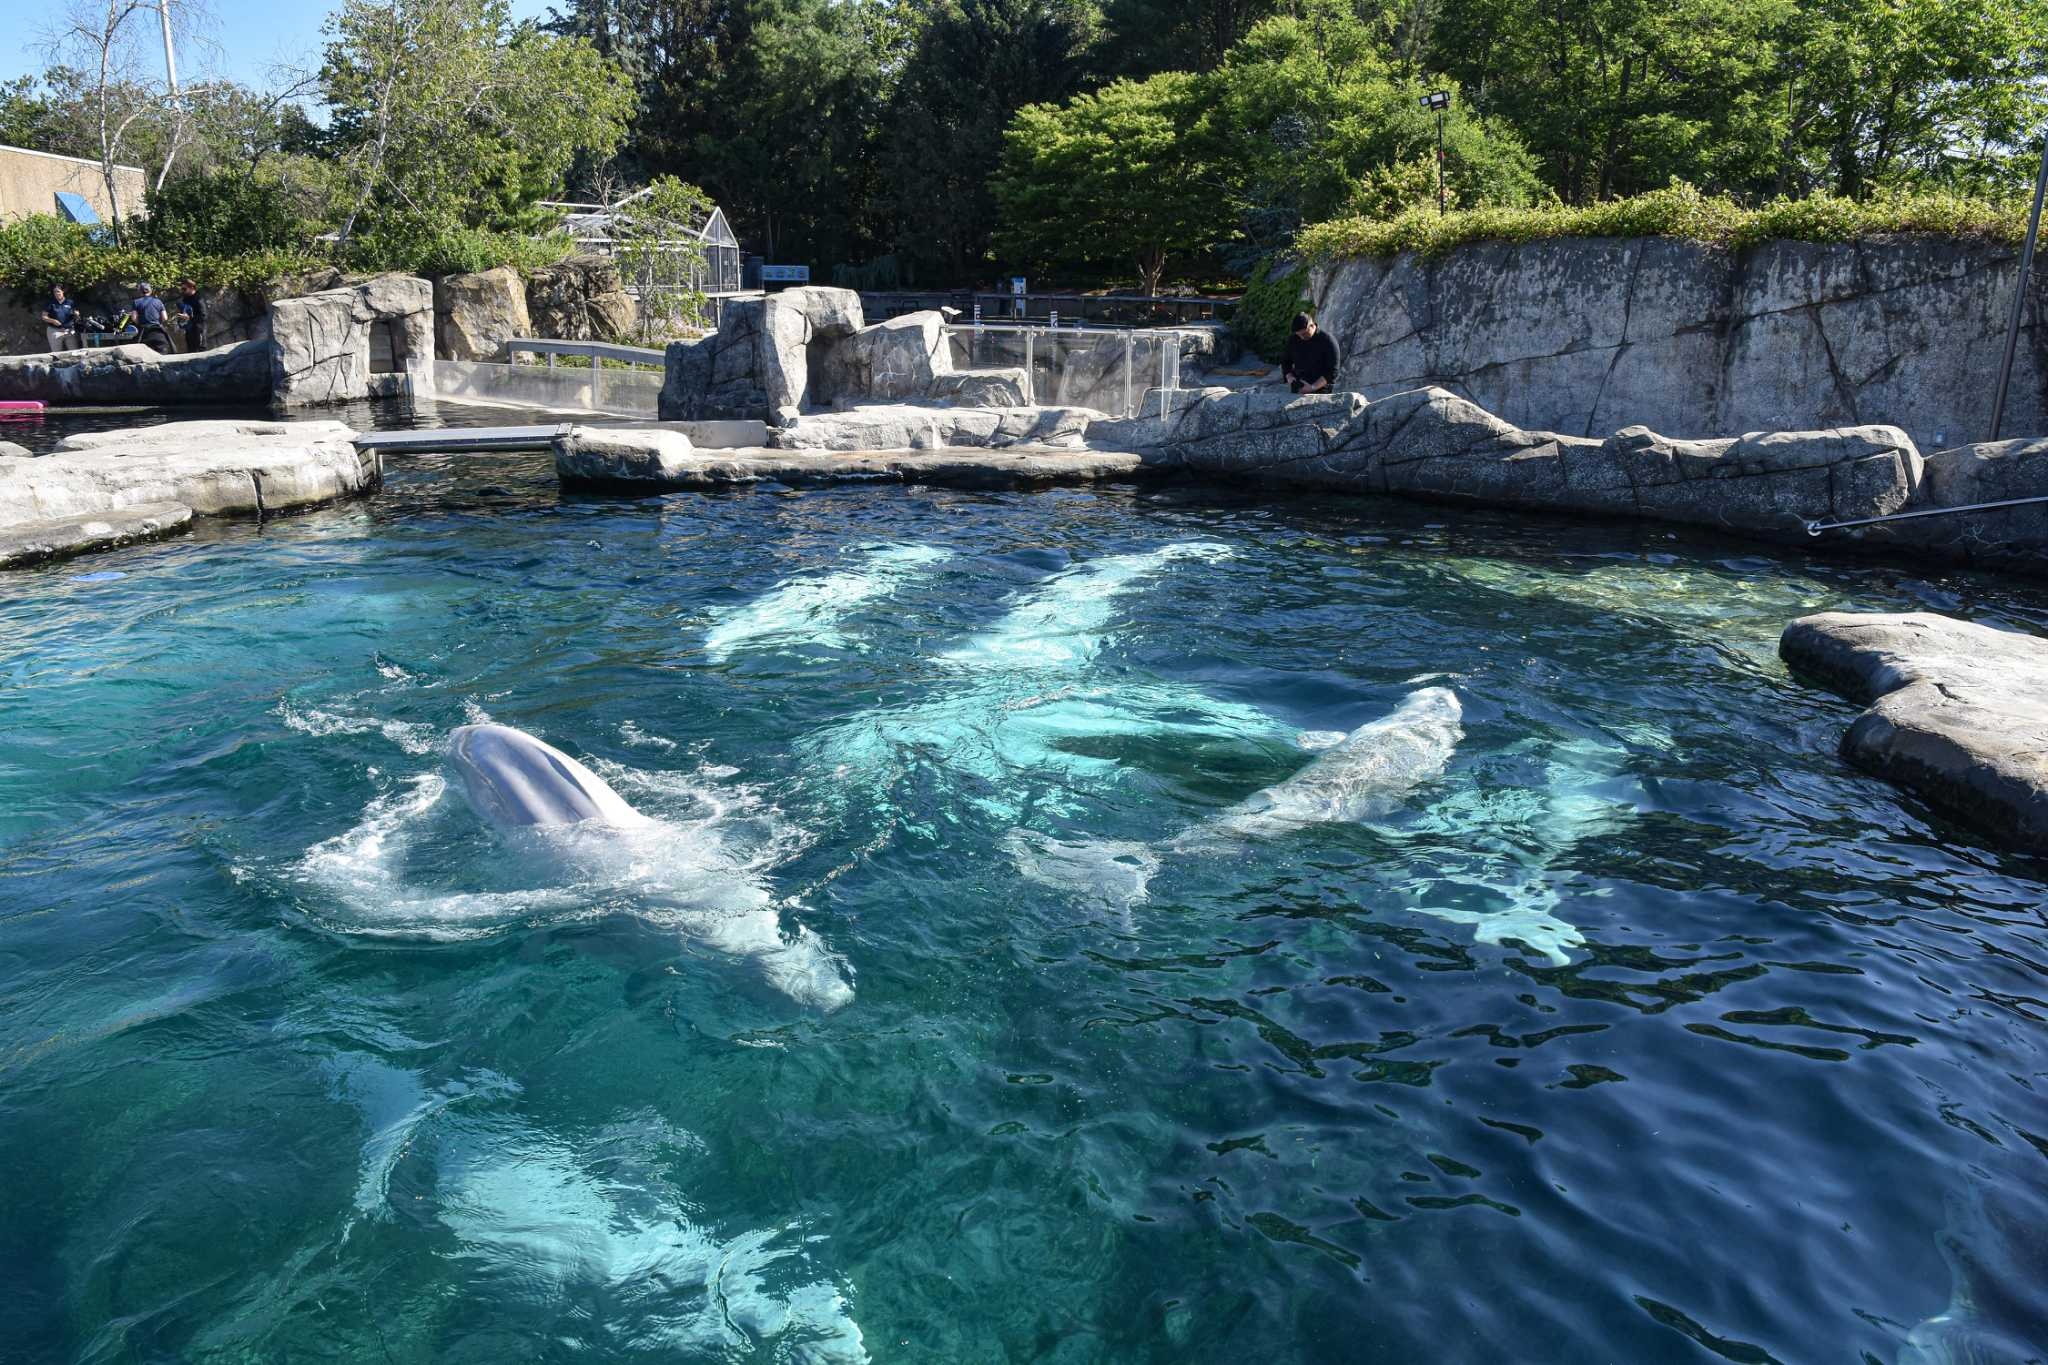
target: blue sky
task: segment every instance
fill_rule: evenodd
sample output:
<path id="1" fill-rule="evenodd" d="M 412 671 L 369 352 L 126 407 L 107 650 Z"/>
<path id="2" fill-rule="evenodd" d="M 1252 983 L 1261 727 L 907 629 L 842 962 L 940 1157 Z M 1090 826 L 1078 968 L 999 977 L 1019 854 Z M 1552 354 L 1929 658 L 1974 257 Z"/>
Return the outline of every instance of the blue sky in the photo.
<path id="1" fill-rule="evenodd" d="M 263 85 L 271 69 L 280 64 L 316 66 L 323 22 L 332 6 L 315 0 L 205 0 L 214 17 L 211 53 L 178 53 L 181 78 L 223 77 L 250 84 Z M 0 0 L 0 69 L 0 80 L 40 72 L 46 65 L 47 32 L 56 22 L 62 6 L 45 0 Z M 543 17 L 549 9 L 548 0 L 511 0 L 515 17 Z"/>

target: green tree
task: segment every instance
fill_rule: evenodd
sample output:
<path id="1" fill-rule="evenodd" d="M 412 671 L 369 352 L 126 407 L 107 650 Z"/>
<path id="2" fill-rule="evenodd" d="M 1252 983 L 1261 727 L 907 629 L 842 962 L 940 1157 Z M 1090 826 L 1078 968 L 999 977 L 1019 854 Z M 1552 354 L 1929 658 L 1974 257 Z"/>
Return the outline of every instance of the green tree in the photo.
<path id="1" fill-rule="evenodd" d="M 372 204 L 422 225 L 445 224 L 490 228 L 533 226 L 533 202 L 559 189 L 579 152 L 607 155 L 619 145 L 633 98 L 629 81 L 588 42 L 512 24 L 506 0 L 349 0 L 331 19 L 321 91 L 333 115 L 330 144 L 345 182 L 340 237 L 347 242 Z"/>
<path id="2" fill-rule="evenodd" d="M 1769 181 L 1783 121 L 1783 100 L 1774 95 L 1775 35 L 1791 16 L 1795 0 L 1581 0 L 1569 5 L 1547 0 L 1444 0 L 1430 36 L 1440 67 L 1483 100 L 1483 111 L 1514 126 L 1541 161 L 1546 182 L 1568 203 L 1583 203 L 1660 187 L 1676 177 L 1714 190 L 1748 191 Z"/>
<path id="3" fill-rule="evenodd" d="M 1243 220 L 1247 260 L 1284 248 L 1303 224 L 1357 211 L 1395 212 L 1423 190 L 1433 203 L 1437 138 L 1435 115 L 1421 106 L 1421 96 L 1439 83 L 1432 77 L 1402 75 L 1391 62 L 1381 33 L 1344 4 L 1309 3 L 1300 16 L 1281 16 L 1259 23 L 1227 56 L 1214 78 L 1214 122 L 1226 140 L 1222 159 L 1236 170 L 1235 198 Z M 1500 122 L 1480 118 L 1457 93 L 1444 132 L 1444 177 L 1452 197 L 1468 206 L 1528 204 L 1542 193 L 1534 161 L 1519 139 Z"/>
<path id="4" fill-rule="evenodd" d="M 1104 7 L 1104 65 L 1121 74 L 1142 76 L 1170 70 L 1207 71 L 1219 65 L 1228 51 L 1259 21 L 1282 7 L 1282 0 L 1108 0 Z"/>
<path id="5" fill-rule="evenodd" d="M 897 255 L 912 269 L 927 277 L 966 282 L 986 271 L 997 214 L 990 183 L 1002 157 L 1004 132 L 1015 110 L 1029 104 L 1059 101 L 1092 83 L 1087 57 L 1098 32 L 1099 15 L 1091 0 L 933 0 L 894 96 L 880 161 L 893 201 Z"/>
<path id="6" fill-rule="evenodd" d="M 1019 110 L 1006 132 L 1003 161 L 992 188 L 1004 222 L 998 245 L 1036 264 L 1132 264 L 1147 294 L 1156 294 L 1169 259 L 1207 249 L 1231 231 L 1230 187 L 1215 162 L 1205 116 L 1207 89 L 1200 77 L 1178 72 L 1160 74 L 1142 82 L 1123 80 L 1060 105 L 1034 104 Z"/>
<path id="7" fill-rule="evenodd" d="M 702 326 L 706 300 L 702 287 L 706 256 L 697 230 L 715 208 L 710 198 L 702 189 L 670 177 L 660 177 L 618 215 L 613 231 L 620 275 L 638 299 L 638 333 L 642 343 L 673 338 L 690 326 Z"/>
<path id="8" fill-rule="evenodd" d="M 2035 159 L 2037 130 L 2048 109 L 2048 8 L 2032 0 L 1801 0 L 1781 31 L 1779 100 L 1784 111 L 1776 190 L 1796 194 L 1824 187 L 1844 196 L 1862 197 L 1873 189 L 1932 182 L 1969 190 L 2015 189 L 2026 182 Z"/>

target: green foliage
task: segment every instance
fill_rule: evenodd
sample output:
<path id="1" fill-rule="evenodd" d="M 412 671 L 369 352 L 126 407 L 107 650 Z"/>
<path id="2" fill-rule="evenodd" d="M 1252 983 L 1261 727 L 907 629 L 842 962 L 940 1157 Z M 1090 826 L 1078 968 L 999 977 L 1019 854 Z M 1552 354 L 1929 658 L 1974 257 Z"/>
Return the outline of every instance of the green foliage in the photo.
<path id="1" fill-rule="evenodd" d="M 143 245 L 121 246 L 100 242 L 89 228 L 63 222 L 50 215 L 35 215 L 0 227 L 0 284 L 24 299 L 42 295 L 52 284 L 63 284 L 77 293 L 110 281 L 125 284 L 146 280 L 162 285 L 187 275 L 207 285 L 251 290 L 267 281 L 312 270 L 326 263 L 305 247 L 281 247 L 228 255 L 155 249 Z"/>
<path id="2" fill-rule="evenodd" d="M 341 249 L 338 262 L 350 270 L 367 273 L 393 271 L 429 276 L 477 272 L 509 264 L 526 273 L 550 265 L 570 254 L 575 244 L 564 234 L 535 235 L 466 225 L 444 215 L 425 215 L 386 209 L 368 220 L 365 227 Z"/>
<path id="3" fill-rule="evenodd" d="M 704 326 L 706 299 L 702 286 L 706 252 L 696 231 L 715 209 L 710 199 L 701 189 L 670 176 L 656 179 L 614 227 L 618 265 L 624 282 L 635 289 L 639 298 L 638 329 L 642 343 L 673 338 L 689 328 Z"/>
<path id="4" fill-rule="evenodd" d="M 1041 104 L 1020 109 L 1007 130 L 1004 159 L 992 187 L 1005 224 L 998 245 L 1031 264 L 1134 264 L 1147 293 L 1156 293 L 1169 257 L 1206 249 L 1231 231 L 1229 182 L 1217 162 L 1204 117 L 1206 101 L 1201 79 L 1185 73 L 1164 73 L 1142 82 L 1120 81 L 1060 106 Z"/>
<path id="5" fill-rule="evenodd" d="M 896 253 L 912 274 L 966 281 L 991 272 L 989 250 L 998 218 L 991 182 L 1004 154 L 1004 134 L 1015 109 L 1059 101 L 1088 84 L 1088 50 L 1097 35 L 1095 6 L 1082 0 L 934 0 L 896 90 L 880 156 L 896 221 Z"/>
<path id="6" fill-rule="evenodd" d="M 1231 329 L 1244 343 L 1270 362 L 1278 363 L 1283 357 L 1294 314 L 1309 307 L 1307 266 L 1273 263 L 1255 269 L 1231 319 Z"/>
<path id="7" fill-rule="evenodd" d="M 1412 211 L 1388 222 L 1353 216 L 1316 225 L 1301 234 L 1300 249 L 1312 259 L 1389 256 L 1410 250 L 1429 257 L 1475 242 L 1521 243 L 1567 237 L 1672 237 L 1737 248 L 1775 239 L 1833 242 L 1916 231 L 2017 243 L 2024 235 L 2027 207 L 2018 201 L 1996 201 L 1942 192 L 1901 193 L 1862 201 L 1825 196 L 1799 200 L 1776 200 L 1757 209 L 1746 209 L 1727 197 L 1706 195 L 1689 186 L 1677 185 L 1636 197 L 1577 207 L 1554 204 L 1536 208 L 1485 208 L 1439 217 L 1433 209 Z"/>
<path id="8" fill-rule="evenodd" d="M 558 189 L 579 154 L 610 155 L 623 137 L 633 94 L 624 73 L 584 39 L 563 37 L 512 24 L 506 0 L 348 0 L 328 21 L 329 40 L 320 88 L 333 117 L 328 142 L 348 184 L 340 236 L 354 237 L 360 217 L 373 205 L 410 220 L 382 229 L 390 244 L 447 237 L 448 225 L 511 231 L 536 226 L 533 204 Z"/>
<path id="9" fill-rule="evenodd" d="M 228 256 L 291 247 L 318 234 L 301 216 L 289 190 L 280 183 L 239 172 L 204 172 L 176 178 L 148 195 L 148 216 L 138 224 L 135 235 L 140 246 L 169 254 Z"/>

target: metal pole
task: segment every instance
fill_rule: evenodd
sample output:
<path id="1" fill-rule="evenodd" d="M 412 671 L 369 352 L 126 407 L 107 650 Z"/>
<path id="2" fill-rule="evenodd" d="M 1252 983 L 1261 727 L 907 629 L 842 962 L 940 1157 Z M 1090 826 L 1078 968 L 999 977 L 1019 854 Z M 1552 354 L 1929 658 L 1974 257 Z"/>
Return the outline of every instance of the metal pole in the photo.
<path id="1" fill-rule="evenodd" d="M 1995 395 L 1989 437 L 1992 442 L 2000 439 L 2003 413 L 2026 299 L 2029 289 L 2044 200 L 2048 193 L 2048 135 L 2044 135 L 2042 162 L 2037 181 L 2012 307 L 2004 350 Z"/>
<path id="2" fill-rule="evenodd" d="M 1448 215 L 1444 181 L 1444 146 L 1445 114 L 1440 108 L 1437 113 L 1437 173 L 1440 217 Z"/>
<path id="3" fill-rule="evenodd" d="M 170 95 L 175 99 L 178 93 L 178 82 L 174 55 L 170 6 L 171 0 L 160 0 L 159 7 L 168 86 Z"/>

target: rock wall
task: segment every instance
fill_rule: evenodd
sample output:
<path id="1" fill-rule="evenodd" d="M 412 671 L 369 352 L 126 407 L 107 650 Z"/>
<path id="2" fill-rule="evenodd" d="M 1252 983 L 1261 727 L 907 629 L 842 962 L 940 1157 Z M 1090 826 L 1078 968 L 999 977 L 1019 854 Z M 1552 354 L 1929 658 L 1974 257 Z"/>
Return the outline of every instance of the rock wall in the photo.
<path id="1" fill-rule="evenodd" d="M 609 257 L 584 253 L 533 272 L 525 281 L 525 307 L 536 336 L 550 339 L 614 341 L 629 337 L 638 321 L 637 305 L 625 291 L 616 263 Z"/>
<path id="2" fill-rule="evenodd" d="M 1430 262 L 1408 253 L 1390 260 L 1346 260 L 1315 269 L 1310 283 L 1319 319 L 1343 347 L 1339 386 L 1376 397 L 1427 386 L 1442 387 L 1523 427 L 1590 437 L 1633 423 L 1691 436 L 1732 431 L 1811 429 L 1879 423 L 1897 426 L 1931 449 L 1984 438 L 2017 270 L 2016 252 L 2001 245 L 1945 237 L 1907 236 L 1831 245 L 1776 241 L 1738 252 L 1670 239 L 1576 239 L 1463 247 Z M 2048 286 L 2038 282 L 2029 304 L 2005 422 L 2007 432 L 2048 433 Z"/>
<path id="3" fill-rule="evenodd" d="M 504 345 L 511 339 L 534 337 L 524 281 L 515 267 L 504 266 L 485 271 L 444 277 L 434 282 L 433 291 L 437 324 L 438 360 L 502 363 L 510 359 Z"/>
<path id="4" fill-rule="evenodd" d="M 824 389 L 846 368 L 826 354 L 836 344 L 851 344 L 856 336 L 877 333 L 889 324 L 865 329 L 858 295 L 849 290 L 808 286 L 731 304 L 719 329 L 698 340 L 671 343 L 667 349 L 664 385 L 658 405 L 663 420 L 755 419 L 779 424 L 821 401 Z"/>
<path id="5" fill-rule="evenodd" d="M 164 356 L 138 345 L 0 357 L 0 399 L 69 403 L 188 405 L 231 407 L 263 404 L 270 399 L 272 362 L 270 343 L 254 340 L 200 353 Z"/>
<path id="6" fill-rule="evenodd" d="M 391 274 L 375 276 L 335 289 L 277 302 L 270 307 L 271 399 L 287 408 L 409 392 L 434 393 L 435 315 L 432 285 L 420 277 Z"/>

